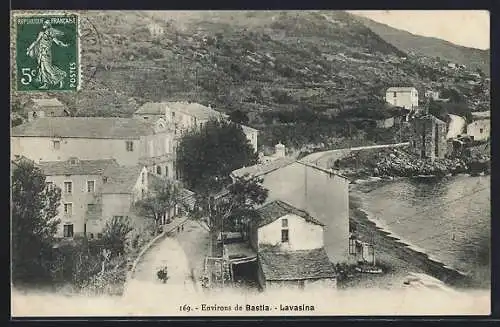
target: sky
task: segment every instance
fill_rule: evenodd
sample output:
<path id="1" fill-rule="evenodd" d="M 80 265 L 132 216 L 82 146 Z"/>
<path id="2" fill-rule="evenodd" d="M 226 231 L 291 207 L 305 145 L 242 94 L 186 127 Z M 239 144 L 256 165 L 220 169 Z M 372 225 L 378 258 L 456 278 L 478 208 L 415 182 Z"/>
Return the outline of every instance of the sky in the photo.
<path id="1" fill-rule="evenodd" d="M 348 12 L 364 16 L 381 23 L 419 35 L 439 38 L 459 45 L 482 49 L 489 49 L 490 45 L 490 31 L 489 12 L 478 10 L 362 10 Z"/>

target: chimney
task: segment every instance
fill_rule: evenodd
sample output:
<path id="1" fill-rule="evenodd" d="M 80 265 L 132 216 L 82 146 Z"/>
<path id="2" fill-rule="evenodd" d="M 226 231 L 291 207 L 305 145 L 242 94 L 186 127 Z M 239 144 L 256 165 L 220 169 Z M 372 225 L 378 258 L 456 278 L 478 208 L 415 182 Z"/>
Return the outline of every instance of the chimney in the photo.
<path id="1" fill-rule="evenodd" d="M 277 157 L 281 157 L 281 158 L 285 157 L 286 148 L 285 147 L 280 141 L 279 143 L 275 145 L 275 156 Z"/>

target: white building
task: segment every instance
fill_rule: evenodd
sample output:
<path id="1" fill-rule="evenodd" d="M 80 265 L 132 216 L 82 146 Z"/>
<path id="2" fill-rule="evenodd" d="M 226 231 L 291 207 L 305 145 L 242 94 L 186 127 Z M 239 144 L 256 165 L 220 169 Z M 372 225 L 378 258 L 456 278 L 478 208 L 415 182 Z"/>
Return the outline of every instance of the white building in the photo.
<path id="1" fill-rule="evenodd" d="M 389 87 L 386 92 L 386 102 L 393 106 L 402 107 L 410 110 L 418 107 L 418 92 L 416 88 L 412 87 Z"/>
<path id="2" fill-rule="evenodd" d="M 252 225 L 250 235 L 250 241 L 253 248 L 257 250 L 258 256 L 258 281 L 263 288 L 284 286 L 288 287 L 307 288 L 316 287 L 329 288 L 336 287 L 336 274 L 333 264 L 329 259 L 323 246 L 323 224 L 304 211 L 296 208 L 282 201 L 277 200 L 269 203 L 258 209 L 260 220 L 256 226 Z"/>
<path id="3" fill-rule="evenodd" d="M 152 119 L 156 119 L 163 116 L 167 122 L 174 124 L 176 134 L 180 136 L 184 132 L 194 128 L 199 128 L 208 121 L 213 118 L 229 119 L 228 115 L 211 108 L 198 103 L 182 102 L 148 102 L 143 105 L 134 113 L 134 117 L 146 120 Z M 256 152 L 258 145 L 258 130 L 245 125 L 241 125 L 243 131 L 247 138 L 250 142 Z"/>

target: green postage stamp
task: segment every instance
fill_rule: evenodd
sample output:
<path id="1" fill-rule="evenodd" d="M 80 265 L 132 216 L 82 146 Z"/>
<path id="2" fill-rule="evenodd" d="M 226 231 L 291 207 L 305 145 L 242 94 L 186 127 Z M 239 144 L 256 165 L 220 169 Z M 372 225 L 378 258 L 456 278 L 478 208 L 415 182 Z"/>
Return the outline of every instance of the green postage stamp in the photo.
<path id="1" fill-rule="evenodd" d="M 16 48 L 15 59 L 16 68 L 15 81 L 18 91 L 75 91 L 80 88 L 81 78 L 80 66 L 79 19 L 78 14 L 31 14 L 14 16 Z"/>

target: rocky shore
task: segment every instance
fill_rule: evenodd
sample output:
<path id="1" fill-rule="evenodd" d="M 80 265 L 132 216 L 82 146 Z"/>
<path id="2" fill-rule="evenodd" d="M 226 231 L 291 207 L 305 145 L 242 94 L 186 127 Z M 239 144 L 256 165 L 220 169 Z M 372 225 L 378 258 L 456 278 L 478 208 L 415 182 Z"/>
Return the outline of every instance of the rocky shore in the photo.
<path id="1" fill-rule="evenodd" d="M 341 170 L 347 177 L 373 176 L 380 177 L 401 177 L 434 176 L 439 177 L 449 175 L 453 175 L 465 173 L 473 175 L 486 174 L 490 174 L 490 160 L 489 156 L 482 154 L 478 154 L 468 157 L 460 157 L 430 160 L 432 159 L 421 159 L 405 150 L 403 147 L 398 149 L 383 149 L 360 151 L 353 152 L 346 157 L 336 162 L 337 168 Z"/>

